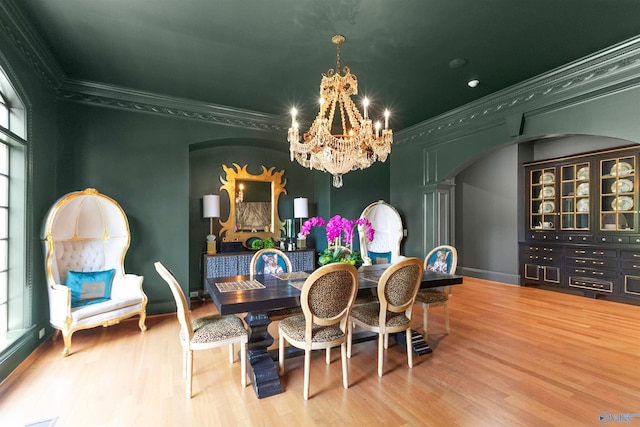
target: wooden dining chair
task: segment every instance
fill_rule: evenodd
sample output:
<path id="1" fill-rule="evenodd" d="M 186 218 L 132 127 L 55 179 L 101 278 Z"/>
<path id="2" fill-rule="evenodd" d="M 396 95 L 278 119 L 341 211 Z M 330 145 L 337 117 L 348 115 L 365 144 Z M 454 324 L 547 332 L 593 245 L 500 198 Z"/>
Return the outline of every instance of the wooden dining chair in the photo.
<path id="1" fill-rule="evenodd" d="M 307 278 L 302 288 L 300 297 L 303 314 L 289 317 L 279 321 L 279 369 L 280 375 L 284 375 L 284 362 L 285 358 L 284 349 L 285 340 L 293 346 L 304 350 L 305 354 L 304 367 L 304 400 L 309 399 L 309 376 L 312 350 L 321 349 L 326 349 L 326 363 L 330 365 L 330 348 L 340 345 L 344 389 L 348 388 L 348 379 L 346 349 L 349 316 L 358 288 L 358 274 L 356 269 L 351 265 L 344 263 L 332 263 L 319 268 Z"/>
<path id="2" fill-rule="evenodd" d="M 179 336 L 183 351 L 183 375 L 186 379 L 186 396 L 191 399 L 192 395 L 193 350 L 204 350 L 229 344 L 229 358 L 231 365 L 234 360 L 234 350 L 233 346 L 236 342 L 240 344 L 241 380 L 242 387 L 246 387 L 247 381 L 246 365 L 248 334 L 241 319 L 234 315 L 226 315 L 222 316 L 217 314 L 204 316 L 192 319 L 187 304 L 185 296 L 175 276 L 160 262 L 155 262 L 154 266 L 159 274 L 169 285 L 177 305 L 177 315 L 181 328 Z"/>
<path id="3" fill-rule="evenodd" d="M 420 289 L 416 297 L 416 304 L 421 304 L 423 311 L 423 334 L 426 339 L 428 335 L 428 312 L 430 307 L 440 306 L 444 306 L 445 329 L 447 334 L 450 333 L 449 310 L 448 303 L 450 292 L 450 286 L 445 286 L 440 289 L 434 288 Z M 457 263 L 457 252 L 454 247 L 446 245 L 441 245 L 431 250 L 424 259 L 424 270 L 431 270 L 447 274 L 455 274 Z"/>
<path id="4" fill-rule="evenodd" d="M 292 263 L 286 254 L 281 250 L 274 248 L 265 248 L 257 251 L 252 258 L 250 264 L 250 275 L 261 274 L 270 274 L 284 272 L 292 272 Z"/>
<path id="5" fill-rule="evenodd" d="M 250 275 L 253 276 L 257 274 L 270 274 L 293 271 L 292 264 L 287 255 L 281 250 L 274 248 L 266 248 L 256 252 L 252 258 L 250 264 Z M 289 316 L 302 313 L 301 307 L 289 307 L 285 308 L 269 310 L 267 314 L 271 320 L 280 320 Z"/>
<path id="6" fill-rule="evenodd" d="M 423 261 L 417 258 L 405 258 L 387 268 L 379 280 L 377 290 L 379 302 L 374 302 L 353 307 L 349 324 L 347 357 L 351 358 L 352 330 L 354 324 L 359 327 L 372 332 L 378 333 L 378 375 L 383 376 L 384 349 L 388 347 L 388 334 L 406 331 L 406 341 L 408 362 L 409 368 L 413 367 L 412 344 L 411 315 L 417 292 L 421 283 L 423 272 Z"/>

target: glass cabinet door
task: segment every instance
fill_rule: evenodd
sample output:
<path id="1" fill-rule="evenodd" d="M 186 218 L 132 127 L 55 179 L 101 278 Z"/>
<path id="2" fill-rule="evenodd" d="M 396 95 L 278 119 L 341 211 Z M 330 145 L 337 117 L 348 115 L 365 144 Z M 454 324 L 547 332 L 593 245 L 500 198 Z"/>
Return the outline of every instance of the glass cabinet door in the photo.
<path id="1" fill-rule="evenodd" d="M 590 182 L 589 163 L 585 162 L 565 166 L 561 166 L 561 182 L 560 186 L 561 210 L 560 214 L 561 222 L 560 228 L 563 230 L 589 230 L 590 218 L 590 213 L 589 188 Z"/>
<path id="2" fill-rule="evenodd" d="M 638 202 L 636 192 L 635 156 L 627 156 L 600 160 L 600 231 L 635 231 Z"/>
<path id="3" fill-rule="evenodd" d="M 534 229 L 555 230 L 557 226 L 555 223 L 557 209 L 556 208 L 556 184 L 555 167 L 550 168 L 532 169 L 530 172 L 530 205 L 529 207 L 530 229 Z"/>

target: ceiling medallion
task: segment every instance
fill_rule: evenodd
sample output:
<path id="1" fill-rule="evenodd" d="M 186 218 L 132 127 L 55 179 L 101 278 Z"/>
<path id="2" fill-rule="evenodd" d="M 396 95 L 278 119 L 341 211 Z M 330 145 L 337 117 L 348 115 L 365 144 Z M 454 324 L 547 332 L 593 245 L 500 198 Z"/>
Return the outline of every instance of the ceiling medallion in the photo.
<path id="1" fill-rule="evenodd" d="M 364 110 L 363 117 L 350 97 L 357 94 L 357 77 L 351 73 L 349 68 L 345 66 L 341 76 L 340 63 L 340 46 L 346 39 L 341 35 L 334 35 L 331 40 L 337 47 L 337 59 L 335 71 L 331 68 L 323 75 L 320 86 L 320 106 L 319 113 L 301 141 L 296 117 L 297 111 L 294 107 L 291 111 L 292 123 L 287 134 L 290 145 L 291 161 L 296 160 L 304 167 L 323 171 L 333 175 L 333 186 L 339 189 L 343 184 L 342 175 L 350 171 L 367 168 L 377 160 L 384 162 L 390 152 L 393 138 L 392 131 L 389 127 L 389 110 L 384 110 L 384 130 L 379 120 L 374 125 L 368 114 L 369 100 L 365 97 L 362 103 Z M 339 120 L 335 117 L 336 107 L 339 107 Z M 336 128 L 336 134 L 332 129 Z"/>

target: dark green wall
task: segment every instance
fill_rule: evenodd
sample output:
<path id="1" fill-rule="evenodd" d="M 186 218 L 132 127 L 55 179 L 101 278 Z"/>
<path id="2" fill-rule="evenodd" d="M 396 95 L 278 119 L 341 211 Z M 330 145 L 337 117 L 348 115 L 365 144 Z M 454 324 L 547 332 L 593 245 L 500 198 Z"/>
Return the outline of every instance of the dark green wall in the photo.
<path id="1" fill-rule="evenodd" d="M 293 200 L 296 196 L 309 198 L 309 215 L 315 215 L 313 173 L 298 164 L 290 161 L 288 147 L 285 142 L 277 142 L 253 139 L 228 139 L 204 142 L 192 145 L 189 155 L 190 197 L 189 219 L 190 223 L 189 229 L 190 267 L 189 272 L 190 280 L 189 287 L 190 291 L 201 291 L 203 286 L 201 265 L 202 255 L 206 249 L 205 239 L 209 231 L 209 220 L 202 217 L 202 196 L 206 194 L 219 194 L 221 201 L 221 218 L 224 222 L 229 216 L 229 198 L 227 192 L 220 190 L 221 184 L 220 177 L 225 175 L 222 165 L 229 167 L 236 163 L 242 166 L 247 165 L 247 171 L 253 175 L 262 173 L 261 165 L 276 172 L 285 170 L 286 194 L 281 195 L 278 201 L 279 216 L 282 221 L 293 217 Z M 218 220 L 214 220 L 214 234 L 218 235 L 221 227 Z"/>
<path id="2" fill-rule="evenodd" d="M 458 247 L 458 273 L 510 283 L 519 283 L 516 249 L 522 226 L 520 221 L 522 184 L 517 170 L 522 162 L 640 142 L 640 121 L 636 119 L 640 106 L 640 76 L 631 74 L 625 84 L 609 87 L 606 81 L 593 82 L 593 87 L 577 86 L 574 93 L 570 90 L 521 105 L 518 111 L 500 110 L 486 103 L 482 108 L 494 114 L 472 120 L 463 115 L 469 111 L 458 111 L 440 120 L 457 125 L 438 129 L 438 119 L 431 125 L 425 121 L 424 130 L 411 129 L 397 136 L 410 140 L 394 148 L 391 157 L 391 201 L 401 211 L 413 213 L 405 222 L 410 234 L 405 240 L 404 254 L 410 256 L 424 256 L 428 250 L 438 244 L 449 243 Z M 447 242 L 439 241 L 433 230 L 442 225 L 425 201 L 425 194 L 432 188 L 445 183 L 453 183 L 452 202 L 448 207 L 451 232 L 451 239 Z M 496 97 L 496 105 L 508 105 L 509 96 L 499 93 Z M 523 91 L 514 91 L 515 100 L 519 97 Z M 477 107 L 468 107 L 472 112 L 481 110 Z M 457 118 L 456 113 L 467 120 Z M 493 188 L 500 194 L 492 194 Z"/>
<path id="3" fill-rule="evenodd" d="M 26 275 L 27 286 L 32 289 L 32 304 L 27 309 L 27 330 L 16 343 L 0 353 L 0 382 L 43 341 L 37 336 L 40 328 L 46 328 L 48 332 L 45 337 L 50 336 L 51 330 L 49 326 L 48 301 L 44 271 L 43 247 L 39 236 L 42 219 L 56 196 L 56 183 L 64 172 L 57 165 L 64 160 L 58 156 L 57 119 L 57 109 L 55 93 L 7 38 L 6 33 L 0 32 L 0 64 L 13 82 L 17 85 L 16 89 L 31 113 L 27 118 L 27 139 L 30 147 L 26 166 L 28 177 L 28 188 L 26 213 L 27 217 L 27 250 L 25 254 L 28 271 Z M 14 286 L 22 284 L 12 283 L 8 286 Z M 10 252 L 10 256 L 17 255 Z"/>
<path id="4" fill-rule="evenodd" d="M 118 201 L 129 218 L 132 240 L 125 262 L 126 271 L 145 276 L 143 287 L 149 298 L 148 311 L 150 315 L 174 310 L 174 303 L 168 288 L 153 269 L 153 262 L 159 260 L 171 266 L 186 292 L 202 290 L 201 258 L 208 229 L 208 220 L 202 218 L 202 196 L 207 193 L 220 194 L 223 219 L 228 216 L 228 199 L 219 190 L 223 164 L 249 165 L 249 172 L 259 173 L 262 165 L 285 170 L 287 194 L 282 196 L 279 205 L 280 219 L 292 218 L 293 212 L 293 198 L 303 196 L 310 199 L 310 216 L 329 205 L 331 215 L 340 214 L 358 217 L 363 208 L 372 201 L 389 196 L 388 164 L 377 165 L 369 170 L 352 172 L 345 176 L 345 186 L 340 189 L 330 189 L 329 175 L 309 171 L 290 161 L 284 134 L 211 124 L 198 121 L 62 101 L 60 134 L 69 142 L 68 158 L 71 175 L 60 188 L 60 195 L 73 190 L 94 187 Z M 328 200 L 315 194 L 328 195 Z"/>

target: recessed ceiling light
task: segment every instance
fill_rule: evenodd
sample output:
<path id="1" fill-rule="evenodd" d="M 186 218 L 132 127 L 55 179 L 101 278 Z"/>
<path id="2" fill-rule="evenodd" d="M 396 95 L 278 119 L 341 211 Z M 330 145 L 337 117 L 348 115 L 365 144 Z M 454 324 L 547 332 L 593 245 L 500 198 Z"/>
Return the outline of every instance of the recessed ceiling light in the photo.
<path id="1" fill-rule="evenodd" d="M 479 80 L 475 79 L 471 79 L 473 80 L 468 81 L 468 83 L 467 83 L 469 87 L 474 88 L 480 83 Z"/>

